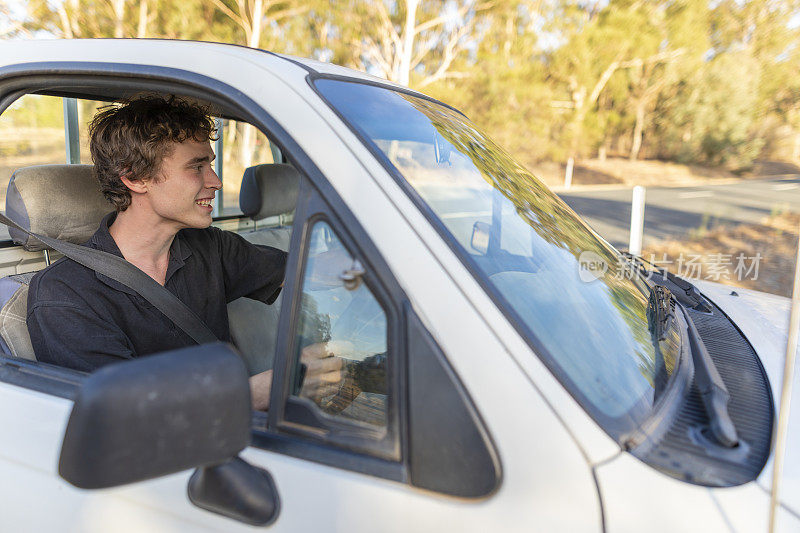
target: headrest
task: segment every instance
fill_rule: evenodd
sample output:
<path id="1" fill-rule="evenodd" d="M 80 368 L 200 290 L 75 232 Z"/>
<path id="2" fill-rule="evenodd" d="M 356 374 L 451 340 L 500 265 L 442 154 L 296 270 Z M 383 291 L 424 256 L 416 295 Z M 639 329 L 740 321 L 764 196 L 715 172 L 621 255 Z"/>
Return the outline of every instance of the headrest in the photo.
<path id="1" fill-rule="evenodd" d="M 86 242 L 98 228 L 104 215 L 114 209 L 100 192 L 99 185 L 92 172 L 93 165 L 43 165 L 21 168 L 14 172 L 8 186 L 6 198 L 6 215 L 20 225 L 32 232 L 78 244 Z M 35 251 L 47 249 L 41 242 L 14 228 L 9 228 L 9 233 L 15 243 L 22 245 L 26 250 Z"/>
<path id="2" fill-rule="evenodd" d="M 285 214 L 294 210 L 297 201 L 300 176 L 297 170 L 289 164 L 262 164 L 247 168 L 244 173 L 240 191 L 239 201 L 241 212 L 256 221 L 269 217 Z"/>

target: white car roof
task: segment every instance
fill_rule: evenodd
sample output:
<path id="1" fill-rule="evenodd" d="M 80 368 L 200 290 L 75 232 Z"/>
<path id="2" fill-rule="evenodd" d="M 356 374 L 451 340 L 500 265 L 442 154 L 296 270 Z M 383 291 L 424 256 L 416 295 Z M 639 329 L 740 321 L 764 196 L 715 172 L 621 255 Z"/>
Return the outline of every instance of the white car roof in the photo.
<path id="1" fill-rule="evenodd" d="M 277 54 L 278 56 L 300 64 L 318 73 L 324 74 L 341 76 L 379 83 L 385 85 L 408 90 L 408 88 L 388 80 L 371 75 L 360 71 L 334 64 L 307 58 L 298 57 L 284 54 Z"/>
<path id="2" fill-rule="evenodd" d="M 15 64 L 36 62 L 69 61 L 143 64 L 156 66 L 161 65 L 189 69 L 200 61 L 217 65 L 220 69 L 231 68 L 231 59 L 255 63 L 270 70 L 287 74 L 300 68 L 307 72 L 346 77 L 406 89 L 398 84 L 356 70 L 311 59 L 273 53 L 268 51 L 231 44 L 197 41 L 187 41 L 163 39 L 52 39 L 48 40 L 16 40 L 0 41 L 0 68 Z"/>

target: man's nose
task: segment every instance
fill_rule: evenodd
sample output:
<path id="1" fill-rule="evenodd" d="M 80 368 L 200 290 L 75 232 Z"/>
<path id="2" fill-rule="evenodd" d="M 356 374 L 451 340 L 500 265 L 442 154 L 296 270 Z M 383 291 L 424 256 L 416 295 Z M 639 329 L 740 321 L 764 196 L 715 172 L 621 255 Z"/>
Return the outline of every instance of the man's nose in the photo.
<path id="1" fill-rule="evenodd" d="M 219 177 L 212 166 L 208 175 L 205 183 L 206 187 L 218 190 L 222 188 L 222 183 Z"/>

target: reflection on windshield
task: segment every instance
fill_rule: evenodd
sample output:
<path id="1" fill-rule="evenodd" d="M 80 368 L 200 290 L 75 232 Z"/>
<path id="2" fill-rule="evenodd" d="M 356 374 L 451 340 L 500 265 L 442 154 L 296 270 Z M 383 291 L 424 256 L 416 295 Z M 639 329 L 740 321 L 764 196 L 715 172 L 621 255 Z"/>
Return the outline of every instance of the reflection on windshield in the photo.
<path id="1" fill-rule="evenodd" d="M 504 298 L 506 306 L 529 333 L 532 341 L 564 383 L 609 432 L 617 436 L 636 427 L 652 410 L 656 357 L 647 321 L 648 289 L 639 276 L 626 272 L 617 252 L 600 239 L 555 195 L 457 112 L 438 103 L 382 88 L 334 80 L 317 80 L 317 88 L 339 112 L 386 156 L 434 213 L 485 278 Z M 586 257 L 603 269 L 586 271 Z"/>

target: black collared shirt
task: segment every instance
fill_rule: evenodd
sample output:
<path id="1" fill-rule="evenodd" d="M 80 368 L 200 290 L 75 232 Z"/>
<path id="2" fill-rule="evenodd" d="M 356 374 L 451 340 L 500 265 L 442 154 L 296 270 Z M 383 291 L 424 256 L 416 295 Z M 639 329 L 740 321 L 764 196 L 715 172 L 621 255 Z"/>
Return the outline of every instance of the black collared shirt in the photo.
<path id="1" fill-rule="evenodd" d="M 33 277 L 29 289 L 27 323 L 37 360 L 83 371 L 91 371 L 109 363 L 193 345 L 194 341 L 163 314 L 133 290 L 114 280 L 64 257 Z M 211 227 L 204 229 L 185 229 L 178 232 L 171 246 L 165 286 L 200 317 L 220 340 L 230 341 L 226 303 L 244 296 L 270 303 L 277 298 L 284 275 L 286 253 L 274 248 L 253 245 L 236 234 Z M 123 257 L 109 230 L 116 215 L 112 213 L 104 218 L 98 230 L 85 245 Z"/>

